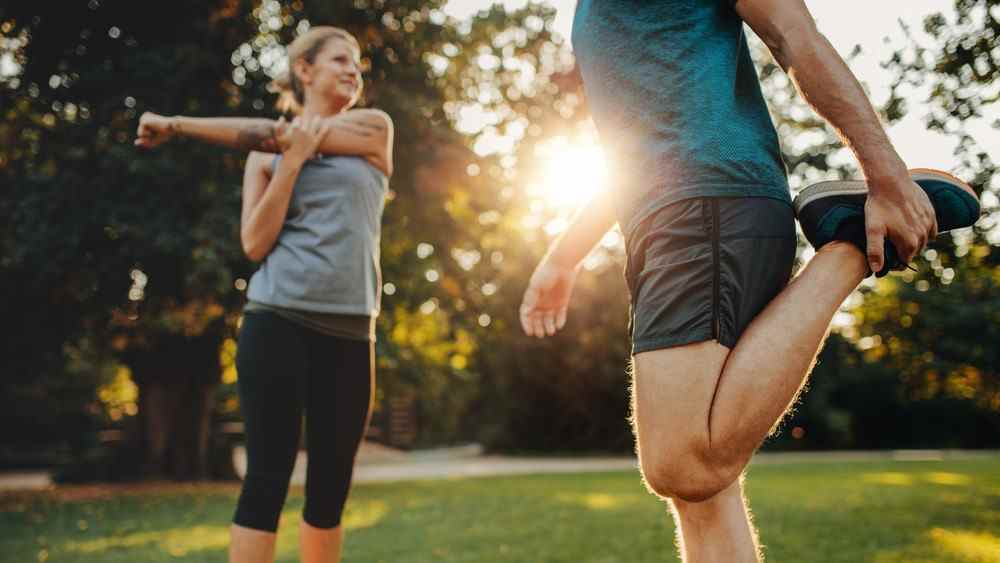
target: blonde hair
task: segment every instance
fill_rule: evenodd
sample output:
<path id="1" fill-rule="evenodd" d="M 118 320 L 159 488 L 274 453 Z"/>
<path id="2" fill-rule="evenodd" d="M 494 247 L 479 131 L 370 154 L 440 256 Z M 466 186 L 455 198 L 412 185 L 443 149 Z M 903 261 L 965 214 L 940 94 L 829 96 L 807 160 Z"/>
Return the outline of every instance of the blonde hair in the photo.
<path id="1" fill-rule="evenodd" d="M 304 103 L 304 89 L 293 68 L 294 63 L 300 59 L 304 59 L 307 63 L 312 63 L 317 55 L 330 40 L 339 39 L 347 42 L 360 54 L 360 45 L 355 37 L 345 30 L 334 26 L 315 26 L 296 38 L 286 49 L 288 66 L 286 73 L 273 80 L 270 85 L 270 91 L 280 93 L 276 105 L 279 110 L 283 112 L 299 113 Z"/>

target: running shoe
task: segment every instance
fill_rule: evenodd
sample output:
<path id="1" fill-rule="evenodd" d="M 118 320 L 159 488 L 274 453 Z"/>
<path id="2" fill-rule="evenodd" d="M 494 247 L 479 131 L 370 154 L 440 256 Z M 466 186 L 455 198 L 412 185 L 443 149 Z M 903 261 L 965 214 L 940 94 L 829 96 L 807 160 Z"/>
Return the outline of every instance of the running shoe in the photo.
<path id="1" fill-rule="evenodd" d="M 819 182 L 800 191 L 793 203 L 796 215 L 809 242 L 817 249 L 834 240 L 844 240 L 857 246 L 862 252 L 867 253 L 867 244 L 865 232 L 864 209 L 868 191 L 866 182 L 857 180 Z M 968 184 L 949 174 L 938 170 L 921 168 L 910 170 L 911 179 L 927 193 L 934 208 L 940 233 L 959 228 L 971 226 L 980 217 L 980 203 L 973 190 Z M 885 244 L 884 268 L 875 276 L 882 277 L 892 270 L 905 267 L 892 243 L 887 238 Z"/>

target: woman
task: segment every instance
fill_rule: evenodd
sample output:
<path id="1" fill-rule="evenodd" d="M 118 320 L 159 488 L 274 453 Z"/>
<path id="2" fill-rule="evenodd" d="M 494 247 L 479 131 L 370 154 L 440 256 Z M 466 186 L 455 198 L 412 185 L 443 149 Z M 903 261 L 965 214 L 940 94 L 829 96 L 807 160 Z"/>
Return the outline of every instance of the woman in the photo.
<path id="1" fill-rule="evenodd" d="M 248 467 L 231 531 L 230 562 L 273 562 L 277 527 L 298 447 L 303 410 L 306 418 L 306 444 L 309 456 L 301 534 L 302 562 L 339 562 L 343 535 L 340 522 L 351 479 L 354 459 L 369 418 L 374 380 L 373 321 L 379 310 L 380 284 L 379 259 L 380 222 L 392 165 L 392 122 L 378 110 L 352 109 L 361 93 L 360 46 L 350 34 L 335 27 L 314 27 L 288 46 L 289 76 L 277 84 L 282 92 L 278 107 L 298 114 L 290 124 L 266 119 L 166 117 L 147 113 L 140 120 L 136 145 L 151 148 L 176 135 L 250 151 L 244 175 L 241 241 L 248 258 L 262 263 L 251 279 L 237 356 L 238 386 L 246 431 Z"/>

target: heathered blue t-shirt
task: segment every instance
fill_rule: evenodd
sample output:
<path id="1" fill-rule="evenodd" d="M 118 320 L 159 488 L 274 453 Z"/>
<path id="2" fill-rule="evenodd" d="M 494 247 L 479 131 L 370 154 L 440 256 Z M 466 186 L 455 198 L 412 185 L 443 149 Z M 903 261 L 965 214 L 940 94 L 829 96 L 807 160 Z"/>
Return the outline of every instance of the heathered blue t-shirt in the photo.
<path id="1" fill-rule="evenodd" d="M 778 137 L 764 101 L 744 33 L 743 23 L 734 9 L 734 0 L 579 0 L 573 26 L 572 41 L 589 107 L 611 166 L 613 188 L 620 192 L 618 218 L 626 237 L 643 218 L 671 203 L 694 197 L 769 197 L 791 203 L 786 169 L 780 153 Z"/>

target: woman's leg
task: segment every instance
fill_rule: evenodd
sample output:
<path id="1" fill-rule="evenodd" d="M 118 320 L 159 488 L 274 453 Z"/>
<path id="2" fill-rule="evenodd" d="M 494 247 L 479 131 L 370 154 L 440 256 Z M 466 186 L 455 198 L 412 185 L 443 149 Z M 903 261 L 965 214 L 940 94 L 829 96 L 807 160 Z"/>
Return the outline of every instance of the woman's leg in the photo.
<path id="1" fill-rule="evenodd" d="M 339 563 L 342 543 L 341 517 L 350 486 L 355 456 L 368 423 L 374 390 L 374 346 L 372 342 L 357 341 L 316 334 L 311 347 L 309 380 L 306 397 L 306 437 L 308 452 L 306 499 L 301 529 L 302 563 Z"/>
<path id="2" fill-rule="evenodd" d="M 343 541 L 343 531 L 340 525 L 328 529 L 318 528 L 311 525 L 303 519 L 300 524 L 300 539 L 301 559 L 302 563 L 340 563 Z"/>
<path id="3" fill-rule="evenodd" d="M 257 530 L 233 524 L 230 531 L 229 563 L 270 563 L 274 561 L 276 537 L 275 532 Z"/>
<path id="4" fill-rule="evenodd" d="M 245 314 L 241 329 L 236 361 L 241 412 L 244 419 L 247 451 L 247 471 L 234 518 L 230 550 L 230 563 L 271 562 L 274 557 L 274 541 L 281 510 L 284 504 L 298 448 L 308 359 L 300 327 L 267 311 Z"/>

